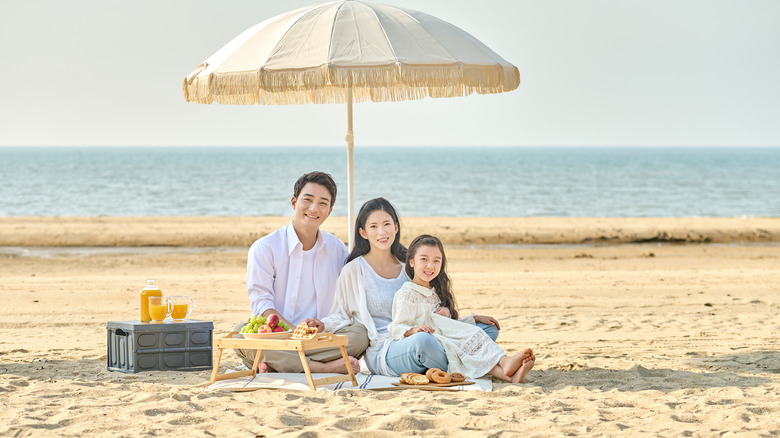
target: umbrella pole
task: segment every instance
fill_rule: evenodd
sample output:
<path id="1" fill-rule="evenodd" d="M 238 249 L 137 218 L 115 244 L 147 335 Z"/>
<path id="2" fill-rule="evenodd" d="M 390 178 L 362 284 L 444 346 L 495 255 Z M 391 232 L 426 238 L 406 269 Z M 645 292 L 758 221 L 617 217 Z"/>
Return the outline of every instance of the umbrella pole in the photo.
<path id="1" fill-rule="evenodd" d="M 355 217 L 354 210 L 354 185 L 353 162 L 354 139 L 353 132 L 353 114 L 352 89 L 351 85 L 347 89 L 347 105 L 348 121 L 347 134 L 345 139 L 347 143 L 348 161 L 347 166 L 348 188 L 348 234 L 349 250 L 351 251 L 354 247 L 355 242 L 353 241 L 354 231 L 354 221 Z"/>

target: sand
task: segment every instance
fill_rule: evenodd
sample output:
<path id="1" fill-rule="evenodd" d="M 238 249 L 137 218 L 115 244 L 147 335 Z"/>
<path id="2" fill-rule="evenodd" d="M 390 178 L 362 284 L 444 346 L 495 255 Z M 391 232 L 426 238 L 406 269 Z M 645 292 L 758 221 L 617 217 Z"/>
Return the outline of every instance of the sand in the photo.
<path id="1" fill-rule="evenodd" d="M 106 321 L 137 319 L 139 290 L 152 275 L 166 293 L 191 295 L 196 305 L 192 318 L 213 321 L 217 337 L 225 334 L 249 313 L 244 281 L 246 248 L 251 241 L 289 218 L 0 218 L 0 283 L 4 304 L 0 324 L 0 436 L 352 436 L 430 435 L 437 436 L 719 436 L 726 435 L 775 436 L 780 433 L 780 219 L 459 219 L 411 218 L 404 221 L 404 241 L 423 230 L 446 236 L 450 270 L 461 311 L 492 315 L 503 324 L 499 343 L 509 354 L 533 347 L 539 360 L 524 386 L 496 382 L 491 393 L 375 392 L 346 389 L 329 393 L 262 391 L 244 393 L 206 392 L 209 371 L 125 374 L 106 371 Z M 238 366 L 239 360 L 230 352 L 222 359 L 225 367 Z M 338 229 L 344 218 L 330 218 L 328 229 Z M 521 245 L 555 240 L 566 245 Z"/>
<path id="2" fill-rule="evenodd" d="M 687 243 L 780 242 L 780 218 L 489 218 L 412 217 L 401 219 L 403 241 L 408 243 L 414 236 L 425 233 L 438 235 L 447 244 L 573 244 L 587 243 L 602 244 L 667 242 Z M 0 217 L 0 246 L 123 246 L 248 247 L 257 239 L 290 222 L 288 217 L 66 217 Z M 322 227 L 347 242 L 347 221 L 345 217 L 331 217 Z"/>

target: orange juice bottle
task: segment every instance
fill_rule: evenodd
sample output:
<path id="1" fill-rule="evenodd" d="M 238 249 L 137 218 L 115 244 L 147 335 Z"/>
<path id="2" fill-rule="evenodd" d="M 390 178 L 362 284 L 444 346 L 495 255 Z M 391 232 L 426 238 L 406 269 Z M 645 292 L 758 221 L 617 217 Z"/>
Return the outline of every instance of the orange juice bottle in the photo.
<path id="1" fill-rule="evenodd" d="M 162 292 L 156 284 L 156 279 L 147 279 L 147 286 L 141 291 L 140 296 L 140 305 L 141 303 L 140 312 L 140 318 L 141 322 L 151 322 L 151 317 L 149 311 L 149 296 L 163 296 Z"/>

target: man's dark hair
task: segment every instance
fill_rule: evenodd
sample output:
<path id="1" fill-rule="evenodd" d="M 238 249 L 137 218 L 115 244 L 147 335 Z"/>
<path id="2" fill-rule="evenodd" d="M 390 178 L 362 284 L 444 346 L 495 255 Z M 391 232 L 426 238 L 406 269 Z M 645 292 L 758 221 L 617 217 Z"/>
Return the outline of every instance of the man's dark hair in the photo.
<path id="1" fill-rule="evenodd" d="M 294 186 L 294 197 L 297 199 L 304 186 L 308 183 L 315 183 L 324 186 L 329 192 L 331 196 L 331 208 L 335 205 L 337 190 L 336 184 L 330 174 L 318 171 L 306 173 L 297 180 Z"/>

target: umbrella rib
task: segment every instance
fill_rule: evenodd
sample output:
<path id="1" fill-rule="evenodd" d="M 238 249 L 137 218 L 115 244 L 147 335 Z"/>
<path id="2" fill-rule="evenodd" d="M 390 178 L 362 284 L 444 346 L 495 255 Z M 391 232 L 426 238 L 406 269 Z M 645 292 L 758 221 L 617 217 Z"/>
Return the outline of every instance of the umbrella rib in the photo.
<path id="1" fill-rule="evenodd" d="M 389 38 L 383 26 L 380 25 L 379 28 L 381 29 L 383 36 L 384 36 L 388 46 L 391 49 L 394 59 L 398 60 L 397 54 L 395 51 L 395 49 L 391 43 Z M 378 22 L 380 22 L 379 18 L 376 12 L 373 8 L 367 6 L 367 5 L 363 5 L 369 9 Z M 396 63 L 398 62 L 397 60 Z"/>
<path id="2" fill-rule="evenodd" d="M 277 43 L 269 53 L 268 57 L 263 63 L 264 66 L 268 61 L 277 51 L 279 44 L 283 41 L 285 36 L 289 33 L 296 24 L 308 14 L 328 6 L 336 2 L 334 2 L 317 5 L 310 9 L 304 14 L 300 14 L 296 20 L 290 25 L 284 33 L 281 38 L 278 39 Z M 264 67 L 259 70 L 264 70 Z"/>
<path id="3" fill-rule="evenodd" d="M 331 25 L 330 38 L 328 44 L 328 52 L 326 64 L 330 67 L 332 66 L 331 61 L 331 55 L 332 55 L 331 51 L 334 45 L 333 40 L 335 33 L 335 27 L 338 20 L 334 19 Z M 338 17 L 340 13 L 341 9 L 345 4 L 347 2 L 342 2 L 337 8 L 334 17 Z"/>
<path id="4" fill-rule="evenodd" d="M 423 29 L 426 31 L 427 35 L 432 36 L 425 27 L 420 24 L 420 23 L 415 17 L 405 10 L 401 8 L 396 8 L 416 23 Z M 436 41 L 438 45 L 451 59 L 455 59 L 455 57 L 446 47 L 441 44 L 437 38 L 430 38 L 435 41 Z M 448 26 L 453 26 L 448 23 L 435 17 L 431 17 Z M 452 62 L 453 65 L 461 63 L 459 62 Z"/>

